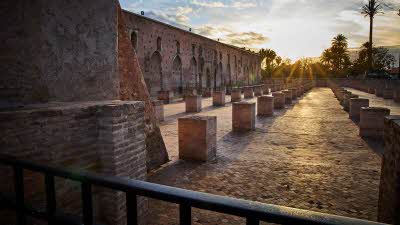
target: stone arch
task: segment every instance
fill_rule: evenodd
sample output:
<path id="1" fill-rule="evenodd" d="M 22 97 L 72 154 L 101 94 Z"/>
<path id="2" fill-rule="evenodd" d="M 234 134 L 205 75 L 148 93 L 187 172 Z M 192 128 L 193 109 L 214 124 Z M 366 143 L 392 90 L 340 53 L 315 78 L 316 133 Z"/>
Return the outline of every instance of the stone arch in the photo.
<path id="1" fill-rule="evenodd" d="M 183 87 L 184 83 L 183 82 L 182 63 L 181 59 L 179 55 L 177 55 L 174 59 L 172 65 L 172 75 L 170 85 L 171 83 L 172 88 L 177 89 L 179 94 L 183 92 Z"/>
<path id="2" fill-rule="evenodd" d="M 150 59 L 148 76 L 145 80 L 149 83 L 147 84 L 149 91 L 152 96 L 157 96 L 158 92 L 159 91 L 163 89 L 163 82 L 162 69 L 161 62 L 162 64 L 162 59 L 161 54 L 157 51 L 155 51 L 152 55 Z"/>
<path id="3" fill-rule="evenodd" d="M 197 86 L 198 79 L 197 77 L 198 75 L 197 68 L 198 70 L 197 66 L 197 62 L 195 58 L 193 56 L 190 62 L 190 75 L 187 80 L 187 81 L 190 85 L 191 86 L 195 86 L 193 87 Z"/>

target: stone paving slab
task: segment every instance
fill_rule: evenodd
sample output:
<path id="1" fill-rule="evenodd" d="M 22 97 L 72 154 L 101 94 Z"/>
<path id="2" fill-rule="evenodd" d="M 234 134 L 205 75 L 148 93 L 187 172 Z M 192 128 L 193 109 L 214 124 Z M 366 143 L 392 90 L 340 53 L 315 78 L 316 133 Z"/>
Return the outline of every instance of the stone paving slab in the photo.
<path id="1" fill-rule="evenodd" d="M 376 220 L 381 159 L 364 140 L 358 136 L 358 126 L 348 118 L 348 114 L 344 112 L 329 88 L 315 88 L 286 109 L 277 111 L 273 117 L 265 118 L 257 118 L 255 131 L 241 134 L 231 132 L 232 126 L 231 122 L 232 108 L 230 103 L 223 107 L 212 107 L 212 98 L 203 99 L 204 110 L 197 115 L 217 116 L 217 159 L 206 163 L 195 163 L 178 160 L 177 118 L 194 114 L 184 114 L 184 102 L 165 105 L 165 122 L 161 123 L 161 129 L 171 160 L 169 164 L 149 175 L 148 181 L 187 189 L 273 204 L 371 220 Z M 150 200 L 150 224 L 178 224 L 179 213 L 177 205 Z M 202 210 L 193 209 L 194 224 L 244 224 L 244 220 L 239 218 Z M 256 101 L 255 97 L 248 101 Z"/>

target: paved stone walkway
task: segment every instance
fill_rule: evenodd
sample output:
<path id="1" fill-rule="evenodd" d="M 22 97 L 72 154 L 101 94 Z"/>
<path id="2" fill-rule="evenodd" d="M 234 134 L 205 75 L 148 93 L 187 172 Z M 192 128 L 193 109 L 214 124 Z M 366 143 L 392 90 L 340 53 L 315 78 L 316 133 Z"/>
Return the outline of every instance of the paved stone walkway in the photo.
<path id="1" fill-rule="evenodd" d="M 329 88 L 315 88 L 288 108 L 276 112 L 273 118 L 257 118 L 256 131 L 240 134 L 231 132 L 231 104 L 221 107 L 212 107 L 210 98 L 203 100 L 203 111 L 198 115 L 214 115 L 218 117 L 217 159 L 213 162 L 201 163 L 186 162 L 178 159 L 177 118 L 188 115 L 184 113 L 184 102 L 176 103 L 165 106 L 166 121 L 162 123 L 161 128 L 171 160 L 169 164 L 150 175 L 148 180 L 152 182 L 204 192 L 262 202 L 340 215 L 372 220 L 376 220 L 381 159 L 358 134 L 358 127 L 348 118 L 348 114 L 342 109 Z M 150 224 L 178 224 L 179 213 L 177 205 L 150 200 Z M 243 219 L 202 210 L 193 209 L 194 224 L 211 224 L 215 225 L 230 224 L 245 224 Z"/>

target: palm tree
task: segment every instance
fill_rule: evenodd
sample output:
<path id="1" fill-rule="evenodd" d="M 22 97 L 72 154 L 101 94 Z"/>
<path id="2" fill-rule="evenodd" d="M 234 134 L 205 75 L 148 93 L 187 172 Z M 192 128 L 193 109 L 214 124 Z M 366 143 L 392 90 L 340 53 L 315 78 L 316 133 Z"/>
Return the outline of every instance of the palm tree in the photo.
<path id="1" fill-rule="evenodd" d="M 366 17 L 368 16 L 370 19 L 370 25 L 369 42 L 370 46 L 369 47 L 368 58 L 368 62 L 369 70 L 373 69 L 372 68 L 372 52 L 373 40 L 372 42 L 373 36 L 373 20 L 376 14 L 383 13 L 382 9 L 382 5 L 377 1 L 379 0 L 369 0 L 367 4 L 366 4 L 362 7 L 362 11 L 361 13 Z"/>

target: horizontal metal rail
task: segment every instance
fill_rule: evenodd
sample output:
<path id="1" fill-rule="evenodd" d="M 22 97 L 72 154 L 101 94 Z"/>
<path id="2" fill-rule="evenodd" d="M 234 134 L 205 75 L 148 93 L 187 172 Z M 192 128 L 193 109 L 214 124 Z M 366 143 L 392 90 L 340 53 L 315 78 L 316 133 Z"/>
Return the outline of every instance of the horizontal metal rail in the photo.
<path id="1" fill-rule="evenodd" d="M 260 221 L 282 224 L 314 224 L 337 225 L 377 225 L 381 223 L 327 214 L 287 207 L 261 203 L 193 191 L 141 181 L 110 176 L 106 176 L 93 173 L 70 170 L 71 169 L 59 169 L 54 167 L 41 165 L 27 161 L 19 160 L 9 156 L 0 155 L 0 164 L 14 168 L 16 198 L 9 204 L 9 208 L 16 210 L 18 217 L 18 224 L 25 224 L 25 215 L 35 216 L 34 210 L 28 210 L 24 203 L 23 191 L 23 170 L 28 170 L 44 174 L 46 178 L 46 195 L 47 203 L 46 212 L 36 216 L 47 221 L 55 220 L 58 221 L 64 217 L 57 215 L 54 185 L 54 177 L 62 178 L 75 181 L 81 183 L 82 193 L 83 213 L 82 224 L 89 225 L 93 224 L 92 193 L 91 189 L 93 185 L 108 188 L 126 193 L 127 205 L 127 224 L 137 224 L 137 195 L 173 203 L 179 204 L 180 220 L 180 224 L 188 225 L 191 224 L 191 208 L 197 208 L 242 217 L 246 219 L 246 224 L 259 224 Z M 69 223 L 65 220 L 62 220 L 62 224 L 76 224 L 76 222 Z"/>

